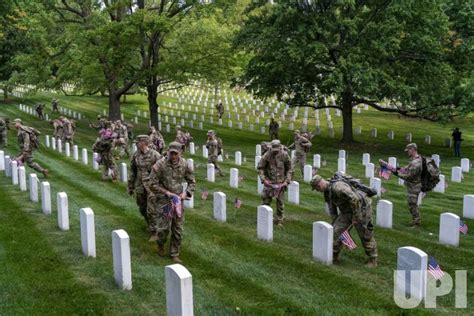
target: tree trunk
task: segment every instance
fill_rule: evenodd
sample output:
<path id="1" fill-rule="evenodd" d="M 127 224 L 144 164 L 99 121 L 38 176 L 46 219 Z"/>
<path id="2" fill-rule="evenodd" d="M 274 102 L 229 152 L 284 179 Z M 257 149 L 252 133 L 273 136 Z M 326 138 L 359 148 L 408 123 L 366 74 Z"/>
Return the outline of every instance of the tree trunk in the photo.
<path id="1" fill-rule="evenodd" d="M 343 137 L 342 142 L 345 143 L 353 143 L 354 141 L 353 137 L 352 120 L 352 99 L 350 94 L 348 93 L 344 93 L 342 99 L 342 106 L 343 128 Z"/>
<path id="2" fill-rule="evenodd" d="M 8 101 L 9 97 L 8 91 L 8 87 L 6 84 L 3 88 L 3 93 L 4 101 Z"/>
<path id="3" fill-rule="evenodd" d="M 108 95 L 109 101 L 109 120 L 120 120 L 121 118 L 120 99 L 121 95 L 118 93 L 117 89 L 111 87 L 110 89 L 109 87 L 109 97 Z"/>
<path id="4" fill-rule="evenodd" d="M 152 82 L 147 85 L 147 99 L 148 99 L 150 115 L 151 125 L 158 129 L 158 106 L 157 99 L 158 95 L 157 91 L 158 87 Z"/>

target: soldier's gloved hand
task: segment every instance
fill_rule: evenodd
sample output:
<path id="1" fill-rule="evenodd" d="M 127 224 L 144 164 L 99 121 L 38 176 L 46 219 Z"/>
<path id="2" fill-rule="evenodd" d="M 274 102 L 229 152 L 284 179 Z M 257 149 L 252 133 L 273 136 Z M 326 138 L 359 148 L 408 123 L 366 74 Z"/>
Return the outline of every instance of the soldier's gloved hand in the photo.
<path id="1" fill-rule="evenodd" d="M 270 186 L 271 184 L 272 183 L 268 180 L 266 179 L 264 180 L 263 181 L 264 185 Z"/>
<path id="2" fill-rule="evenodd" d="M 182 192 L 179 196 L 181 200 L 182 200 L 186 199 L 187 195 L 186 192 Z"/>

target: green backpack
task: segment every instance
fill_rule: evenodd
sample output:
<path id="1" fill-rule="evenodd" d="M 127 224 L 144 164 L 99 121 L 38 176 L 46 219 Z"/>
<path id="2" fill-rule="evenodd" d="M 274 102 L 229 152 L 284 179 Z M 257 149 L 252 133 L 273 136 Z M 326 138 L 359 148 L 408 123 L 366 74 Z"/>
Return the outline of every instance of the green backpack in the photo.
<path id="1" fill-rule="evenodd" d="M 429 157 L 422 157 L 422 171 L 421 176 L 422 192 L 428 192 L 433 190 L 440 181 L 440 171 L 438 167 L 433 159 Z"/>

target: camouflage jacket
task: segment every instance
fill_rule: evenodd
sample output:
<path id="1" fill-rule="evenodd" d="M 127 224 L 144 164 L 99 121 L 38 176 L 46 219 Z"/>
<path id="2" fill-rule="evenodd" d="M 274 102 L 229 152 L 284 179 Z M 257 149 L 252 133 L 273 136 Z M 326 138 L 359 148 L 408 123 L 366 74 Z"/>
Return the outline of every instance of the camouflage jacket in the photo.
<path id="1" fill-rule="evenodd" d="M 71 136 L 73 133 L 73 128 L 71 122 L 69 120 L 65 119 L 62 123 L 63 134 L 66 136 Z"/>
<path id="2" fill-rule="evenodd" d="M 280 152 L 275 155 L 270 151 L 268 151 L 264 154 L 259 162 L 257 167 L 260 177 L 262 181 L 267 180 L 274 184 L 279 183 L 286 182 L 290 183 L 292 176 L 291 159 L 287 152 L 282 149 Z"/>
<path id="3" fill-rule="evenodd" d="M 417 157 L 410 158 L 410 161 L 408 165 L 403 168 L 398 169 L 398 177 L 406 181 L 408 186 L 412 185 L 416 185 L 421 183 L 422 163 L 422 157 L 420 156 L 415 156 Z"/>
<path id="4" fill-rule="evenodd" d="M 0 131 L 6 130 L 7 129 L 7 125 L 4 119 L 2 118 L 0 118 Z"/>
<path id="5" fill-rule="evenodd" d="M 211 138 L 213 139 L 208 140 L 206 144 L 206 148 L 208 149 L 208 156 L 218 156 L 218 142 L 216 138 Z"/>
<path id="6" fill-rule="evenodd" d="M 337 182 L 330 184 L 324 194 L 325 201 L 329 207 L 329 214 L 334 220 L 338 215 L 337 211 L 338 207 L 341 213 L 353 214 L 354 218 L 360 220 L 365 212 L 366 208 L 371 205 L 371 201 L 364 192 L 354 189 L 348 184 L 342 181 L 337 181 Z"/>
<path id="7" fill-rule="evenodd" d="M 269 128 L 269 129 L 271 132 L 275 132 L 279 131 L 279 124 L 276 122 L 272 122 L 274 123 L 270 123 Z"/>
<path id="8" fill-rule="evenodd" d="M 296 153 L 304 153 L 309 152 L 310 148 L 311 148 L 312 144 L 306 137 L 300 135 L 296 137 L 295 144 Z"/>
<path id="9" fill-rule="evenodd" d="M 128 185 L 129 189 L 135 189 L 138 193 L 144 193 L 144 183 L 149 176 L 153 165 L 161 158 L 161 155 L 156 151 L 152 149 L 148 149 L 147 153 L 144 153 L 138 150 L 134 153 L 131 159 L 131 170 L 130 177 L 128 181 Z M 143 191 L 139 192 L 138 191 Z"/>
<path id="10" fill-rule="evenodd" d="M 148 178 L 145 182 L 145 187 L 149 189 L 152 192 L 156 194 L 158 199 L 169 199 L 166 195 L 166 191 L 176 194 L 181 194 L 183 191 L 183 182 L 187 182 L 187 187 L 186 192 L 188 197 L 191 197 L 195 188 L 195 178 L 192 170 L 188 166 L 186 160 L 182 157 L 176 164 L 172 164 L 170 160 L 166 157 L 162 157 L 153 167 Z"/>
<path id="11" fill-rule="evenodd" d="M 27 127 L 23 126 L 21 126 L 18 130 L 17 138 L 19 147 L 22 152 L 32 152 L 33 150 L 33 145 L 31 142 L 31 138 Z"/>

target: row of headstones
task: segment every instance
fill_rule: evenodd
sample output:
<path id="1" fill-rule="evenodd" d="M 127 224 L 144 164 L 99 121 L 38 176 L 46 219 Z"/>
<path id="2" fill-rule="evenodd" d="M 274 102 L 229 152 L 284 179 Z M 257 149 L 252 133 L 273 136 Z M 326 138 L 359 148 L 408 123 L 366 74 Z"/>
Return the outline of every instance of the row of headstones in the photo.
<path id="1" fill-rule="evenodd" d="M 51 137 L 51 139 L 49 135 L 45 135 L 45 143 L 46 147 L 56 151 L 60 153 L 64 153 L 66 157 L 71 157 L 70 143 L 66 142 L 64 145 L 64 152 L 63 149 L 62 139 L 55 139 L 55 137 Z M 126 183 L 128 180 L 127 163 L 120 163 L 120 181 Z M 93 152 L 92 164 L 93 170 L 99 170 L 98 153 Z M 72 154 L 74 160 L 79 162 L 79 149 L 77 145 L 73 145 L 73 149 Z M 84 148 L 82 150 L 82 162 L 84 165 L 88 165 L 88 150 Z M 136 150 L 136 146 L 133 146 L 135 152 Z"/>
<path id="2" fill-rule="evenodd" d="M 63 114 L 73 118 L 76 119 L 81 120 L 83 116 L 81 113 L 72 110 L 64 107 L 59 107 L 59 111 Z M 28 114 L 32 115 L 36 117 L 37 113 L 34 108 L 23 104 L 19 104 L 18 107 L 20 110 Z M 44 115 L 46 121 L 49 121 L 49 116 L 46 112 Z"/>
<path id="3" fill-rule="evenodd" d="M 187 269 L 180 264 L 165 266 L 167 310 L 168 315 L 180 315 L 192 313 L 193 308 L 192 295 L 192 279 L 191 275 Z M 118 287 L 125 290 L 132 290 L 132 278 L 130 244 L 130 238 L 126 231 L 122 229 L 112 231 L 112 241 L 114 276 L 115 281 Z M 94 211 L 90 208 L 80 208 L 81 245 L 83 254 L 88 257 L 96 258 L 96 245 Z M 23 166 L 18 167 L 16 161 L 10 161 L 9 155 L 5 156 L 3 151 L 0 151 L 0 170 L 5 170 L 6 177 L 12 177 L 12 185 L 19 185 L 21 191 L 27 191 L 25 167 Z M 69 217 L 68 198 L 66 192 L 57 192 L 57 201 L 58 227 L 63 231 L 69 231 Z M 45 215 L 52 215 L 51 196 L 51 190 L 49 182 L 44 181 L 40 185 L 42 210 Z M 33 202 L 39 202 L 38 195 L 38 179 L 36 174 L 32 173 L 29 176 L 29 186 L 30 200 Z"/>
<path id="4" fill-rule="evenodd" d="M 323 222 L 317 222 L 313 224 L 313 256 L 316 258 L 324 258 L 323 262 L 332 259 L 333 229 L 331 225 Z M 439 240 L 441 244 L 455 246 L 459 246 L 459 237 L 460 217 L 452 213 L 443 213 L 440 218 L 439 235 Z M 269 241 L 273 240 L 273 211 L 271 207 L 267 206 L 259 206 L 257 212 L 257 238 Z M 379 200 L 376 211 L 376 225 L 385 228 L 392 228 L 393 216 L 393 206 L 392 202 L 385 200 Z M 226 194 L 222 192 L 214 192 L 213 209 L 213 218 L 220 222 L 226 222 L 227 217 L 226 200 Z M 463 216 L 466 218 L 474 219 L 474 195 L 465 195 L 463 202 Z M 326 245 L 322 248 L 326 251 L 321 251 L 320 245 Z"/>

